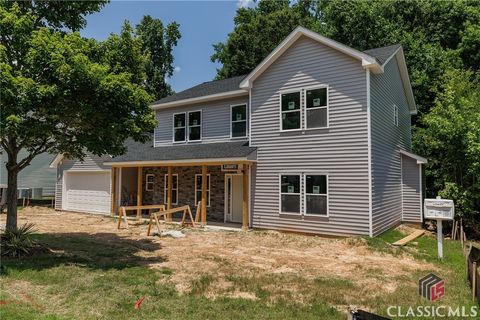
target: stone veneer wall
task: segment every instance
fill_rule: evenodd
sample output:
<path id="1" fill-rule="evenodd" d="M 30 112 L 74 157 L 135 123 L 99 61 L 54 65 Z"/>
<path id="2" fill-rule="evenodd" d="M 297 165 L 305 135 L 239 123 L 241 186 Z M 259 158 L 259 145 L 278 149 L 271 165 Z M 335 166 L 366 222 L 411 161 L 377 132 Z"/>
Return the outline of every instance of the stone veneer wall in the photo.
<path id="1" fill-rule="evenodd" d="M 208 166 L 208 174 L 210 174 L 210 186 L 211 190 L 210 201 L 210 207 L 207 207 L 207 220 L 214 221 L 224 221 L 224 205 L 225 173 L 221 171 L 221 166 Z M 167 167 L 145 167 L 143 171 L 143 204 L 164 204 L 164 196 L 165 174 L 167 174 Z M 195 214 L 196 207 L 195 200 L 195 174 L 201 174 L 201 166 L 193 167 L 174 167 L 171 174 L 178 174 L 178 206 L 185 205 L 190 205 L 193 214 Z M 154 191 L 145 191 L 146 174 L 155 174 Z"/>

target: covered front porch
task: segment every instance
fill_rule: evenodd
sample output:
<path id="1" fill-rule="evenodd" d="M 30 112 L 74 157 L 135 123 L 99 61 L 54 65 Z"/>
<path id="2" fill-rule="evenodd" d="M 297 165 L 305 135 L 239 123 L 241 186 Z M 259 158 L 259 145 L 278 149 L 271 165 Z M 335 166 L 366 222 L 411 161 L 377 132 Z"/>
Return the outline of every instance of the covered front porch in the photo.
<path id="1" fill-rule="evenodd" d="M 112 164 L 112 196 L 111 211 L 112 215 L 118 214 L 118 209 L 122 206 L 163 205 L 168 209 L 189 205 L 193 213 L 197 213 L 196 222 L 202 226 L 209 224 L 248 229 L 250 225 L 250 182 L 252 161 L 231 159 L 213 160 L 205 161 L 147 162 Z M 127 213 L 135 215 L 139 219 L 150 212 L 138 208 Z M 170 213 L 167 217 L 167 221 L 175 221 L 175 216 Z"/>

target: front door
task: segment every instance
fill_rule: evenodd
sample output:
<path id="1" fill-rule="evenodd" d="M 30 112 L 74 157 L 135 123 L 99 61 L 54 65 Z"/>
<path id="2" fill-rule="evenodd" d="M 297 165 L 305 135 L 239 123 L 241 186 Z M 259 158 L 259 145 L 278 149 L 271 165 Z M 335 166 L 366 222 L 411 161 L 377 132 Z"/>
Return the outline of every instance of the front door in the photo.
<path id="1" fill-rule="evenodd" d="M 231 175 L 226 175 L 225 184 L 225 222 L 235 222 L 242 223 L 242 212 L 243 190 L 243 182 L 242 175 L 233 174 Z"/>

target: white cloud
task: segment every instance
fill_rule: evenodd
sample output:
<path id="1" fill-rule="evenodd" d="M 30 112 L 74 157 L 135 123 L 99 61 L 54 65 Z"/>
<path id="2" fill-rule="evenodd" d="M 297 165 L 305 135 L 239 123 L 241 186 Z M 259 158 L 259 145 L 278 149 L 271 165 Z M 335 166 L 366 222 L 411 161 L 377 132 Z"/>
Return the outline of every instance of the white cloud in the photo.
<path id="1" fill-rule="evenodd" d="M 175 66 L 174 68 L 174 72 L 177 73 L 181 71 L 181 67 L 179 66 Z"/>
<path id="2" fill-rule="evenodd" d="M 253 4 L 253 0 L 238 0 L 237 3 L 237 7 L 240 8 L 244 8 L 251 7 Z"/>

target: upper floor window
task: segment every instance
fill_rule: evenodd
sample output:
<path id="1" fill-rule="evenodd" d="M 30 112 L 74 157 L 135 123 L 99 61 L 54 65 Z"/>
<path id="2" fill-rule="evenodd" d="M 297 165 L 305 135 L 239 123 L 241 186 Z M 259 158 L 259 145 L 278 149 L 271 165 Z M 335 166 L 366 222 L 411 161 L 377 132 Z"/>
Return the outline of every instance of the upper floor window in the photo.
<path id="1" fill-rule="evenodd" d="M 322 128 L 328 127 L 328 86 L 316 87 L 318 88 L 304 89 L 293 92 L 281 93 L 281 131 L 292 130 Z M 302 115 L 304 115 L 305 120 L 302 125 Z"/>
<path id="2" fill-rule="evenodd" d="M 281 130 L 292 130 L 301 128 L 301 91 L 296 92 L 285 93 L 281 94 Z"/>
<path id="3" fill-rule="evenodd" d="M 231 137 L 234 138 L 247 137 L 247 104 L 242 104 L 240 105 L 235 105 L 231 106 Z"/>
<path id="4" fill-rule="evenodd" d="M 394 103 L 393 108 L 393 117 L 394 125 L 397 126 L 399 125 L 399 117 L 398 112 L 398 108 Z"/>
<path id="5" fill-rule="evenodd" d="M 193 111 L 188 113 L 188 122 L 187 119 L 187 115 L 185 112 L 181 113 L 177 113 L 173 115 L 173 141 L 175 142 L 196 141 L 201 140 L 201 136 L 202 126 L 201 122 L 202 120 L 201 111 Z"/>
<path id="6" fill-rule="evenodd" d="M 184 113 L 178 113 L 173 115 L 173 128 L 174 142 L 183 142 L 185 141 L 186 129 L 186 114 Z"/>
<path id="7" fill-rule="evenodd" d="M 315 89 L 306 90 L 306 104 L 305 102 L 306 110 L 306 128 L 322 128 L 328 126 L 328 98 L 327 87 L 324 87 Z"/>
<path id="8" fill-rule="evenodd" d="M 188 115 L 188 140 L 191 141 L 201 140 L 201 111 L 195 111 L 193 112 L 189 112 Z"/>

